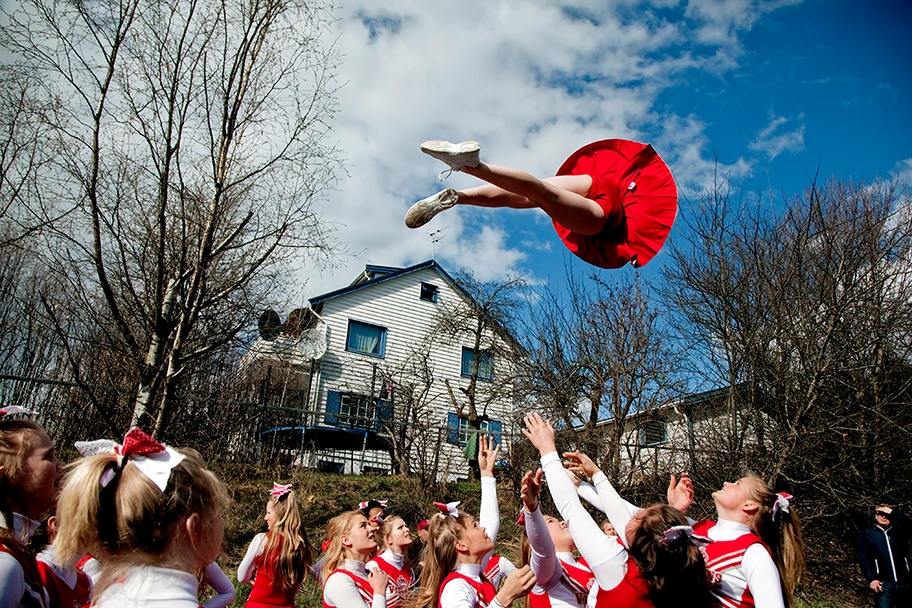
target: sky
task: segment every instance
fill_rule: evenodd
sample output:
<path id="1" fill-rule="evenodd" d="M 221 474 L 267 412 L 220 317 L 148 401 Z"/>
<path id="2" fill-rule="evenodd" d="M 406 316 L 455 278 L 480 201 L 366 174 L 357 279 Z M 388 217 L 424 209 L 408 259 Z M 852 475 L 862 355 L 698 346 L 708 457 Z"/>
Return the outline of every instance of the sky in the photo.
<path id="1" fill-rule="evenodd" d="M 564 249 L 545 214 L 537 210 L 487 210 L 465 206 L 445 211 L 422 229 L 410 230 L 402 222 L 409 205 L 446 187 L 465 188 L 480 182 L 457 172 L 442 184 L 436 176 L 446 166 L 419 151 L 420 142 L 431 139 L 479 141 L 482 161 L 518 167 L 540 177 L 550 176 L 575 149 L 599 139 L 624 138 L 651 143 L 670 166 L 679 187 L 681 214 L 686 214 L 716 170 L 749 192 L 762 191 L 775 200 L 801 193 L 813 179 L 872 180 L 901 179 L 912 184 L 912 35 L 912 3 L 908 0 L 770 0 L 632 0 L 547 2 L 543 0 L 341 0 L 334 31 L 326 33 L 341 53 L 339 108 L 333 134 L 347 161 L 339 188 L 316 208 L 351 254 L 329 270 L 302 264 L 298 271 L 306 299 L 347 285 L 368 264 L 405 267 L 434 257 L 449 271 L 469 270 L 481 281 L 521 275 L 532 285 L 561 285 L 566 264 L 585 274 L 591 268 Z M 638 272 L 655 281 L 666 258 L 660 253 L 647 267 L 599 272 L 629 274 Z M 673 243 L 686 228 L 679 220 L 668 241 Z"/>

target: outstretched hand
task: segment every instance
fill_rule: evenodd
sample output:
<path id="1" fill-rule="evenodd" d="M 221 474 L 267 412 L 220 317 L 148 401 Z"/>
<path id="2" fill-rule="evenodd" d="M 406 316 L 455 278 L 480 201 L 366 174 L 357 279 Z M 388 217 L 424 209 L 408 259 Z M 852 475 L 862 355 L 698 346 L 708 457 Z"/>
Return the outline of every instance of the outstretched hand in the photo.
<path id="1" fill-rule="evenodd" d="M 541 493 L 543 471 L 539 468 L 534 474 L 532 471 L 527 471 L 522 480 L 521 491 L 521 498 L 527 511 L 531 513 L 538 509 L 540 491 Z"/>
<path id="2" fill-rule="evenodd" d="M 527 565 L 512 571 L 506 578 L 496 596 L 501 605 L 506 606 L 511 606 L 514 601 L 528 594 L 533 587 L 536 580 L 536 576 L 529 566 Z"/>
<path id="3" fill-rule="evenodd" d="M 667 492 L 667 503 L 683 513 L 690 507 L 694 499 L 694 490 L 692 481 L 686 472 L 682 471 L 679 482 L 673 473 L 670 477 L 670 480 Z"/>
<path id="4" fill-rule="evenodd" d="M 594 475 L 600 471 L 599 467 L 585 454 L 578 450 L 564 453 L 564 464 L 567 469 L 574 473 L 581 473 L 585 475 L 591 480 Z"/>
<path id="5" fill-rule="evenodd" d="M 497 456 L 499 453 L 500 447 L 490 435 L 481 435 L 479 439 L 478 464 L 481 477 L 494 477 L 494 472 Z"/>
<path id="6" fill-rule="evenodd" d="M 524 417 L 525 427 L 522 432 L 539 451 L 541 456 L 556 451 L 555 436 L 555 432 L 550 422 L 543 420 L 539 414 L 535 413 L 529 413 Z"/>

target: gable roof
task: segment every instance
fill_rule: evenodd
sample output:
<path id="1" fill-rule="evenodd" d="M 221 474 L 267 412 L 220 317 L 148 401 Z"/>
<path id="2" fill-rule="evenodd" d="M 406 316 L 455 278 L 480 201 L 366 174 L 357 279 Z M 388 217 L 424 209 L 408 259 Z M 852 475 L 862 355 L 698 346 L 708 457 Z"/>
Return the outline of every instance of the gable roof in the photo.
<path id="1" fill-rule="evenodd" d="M 422 270 L 430 268 L 436 270 L 442 277 L 446 281 L 464 297 L 470 301 L 473 301 L 469 294 L 434 260 L 430 260 L 405 268 L 399 268 L 371 265 L 367 265 L 364 271 L 349 286 L 317 296 L 309 299 L 310 305 L 314 307 L 326 301 L 403 276 Z"/>

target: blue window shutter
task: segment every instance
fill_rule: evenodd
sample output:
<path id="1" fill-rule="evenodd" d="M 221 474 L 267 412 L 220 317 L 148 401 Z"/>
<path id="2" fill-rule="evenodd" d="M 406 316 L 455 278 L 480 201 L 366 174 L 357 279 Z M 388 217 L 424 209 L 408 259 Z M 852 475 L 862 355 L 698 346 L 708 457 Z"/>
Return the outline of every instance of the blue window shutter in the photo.
<path id="1" fill-rule="evenodd" d="M 338 391 L 333 391 L 331 390 L 327 392 L 325 411 L 324 424 L 331 425 L 338 425 L 339 420 L 338 415 L 340 411 L 341 397 L 341 393 Z"/>
<path id="2" fill-rule="evenodd" d="M 447 442 L 456 445 L 459 443 L 459 437 L 458 426 L 459 419 L 457 414 L 453 412 L 447 413 Z"/>
<path id="3" fill-rule="evenodd" d="M 501 421 L 493 419 L 489 421 L 488 429 L 495 441 L 495 445 L 499 445 L 501 443 L 503 431 L 503 425 Z"/>
<path id="4" fill-rule="evenodd" d="M 392 401 L 382 400 L 382 399 L 378 401 L 376 410 L 377 414 L 375 425 L 375 430 L 380 430 L 384 428 L 386 423 L 392 419 Z"/>

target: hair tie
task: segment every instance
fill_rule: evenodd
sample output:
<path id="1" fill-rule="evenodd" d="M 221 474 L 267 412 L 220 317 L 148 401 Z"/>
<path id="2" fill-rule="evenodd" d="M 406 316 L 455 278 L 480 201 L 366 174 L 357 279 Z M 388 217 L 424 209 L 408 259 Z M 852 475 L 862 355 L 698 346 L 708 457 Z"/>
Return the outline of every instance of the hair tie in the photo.
<path id="1" fill-rule="evenodd" d="M 691 543 L 698 547 L 705 546 L 713 541 L 707 537 L 696 534 L 691 526 L 687 525 L 679 525 L 668 528 L 665 532 L 661 542 L 666 545 L 675 544 L 683 541 Z"/>
<path id="2" fill-rule="evenodd" d="M 38 412 L 33 410 L 16 405 L 12 405 L 4 408 L 0 408 L 0 417 L 12 416 L 20 414 L 32 416 L 34 415 L 38 415 Z"/>
<path id="3" fill-rule="evenodd" d="M 100 478 L 100 485 L 105 488 L 123 468 L 128 459 L 163 492 L 167 486 L 171 472 L 185 457 L 178 452 L 154 439 L 136 426 L 126 433 L 122 445 L 110 440 L 100 440 L 74 443 L 76 450 L 84 457 L 105 453 L 118 455 L 117 463 L 108 465 Z"/>
<path id="4" fill-rule="evenodd" d="M 331 539 L 325 539 L 321 545 L 321 552 L 326 552 L 332 542 Z"/>
<path id="5" fill-rule="evenodd" d="M 525 514 L 525 509 L 521 507 L 519 514 L 519 515 L 516 521 L 516 525 L 520 526 L 524 526 L 525 524 L 526 519 Z"/>
<path id="6" fill-rule="evenodd" d="M 450 516 L 454 518 L 458 518 L 459 514 L 458 507 L 461 501 L 457 501 L 453 502 L 447 503 L 434 502 L 433 504 L 440 510 L 441 514 Z"/>
<path id="7" fill-rule="evenodd" d="M 272 489 L 269 492 L 272 497 L 277 500 L 283 496 L 292 492 L 292 483 L 284 485 L 279 484 L 274 481 Z"/>
<path id="8" fill-rule="evenodd" d="M 776 493 L 776 501 L 773 503 L 771 516 L 773 521 L 777 521 L 777 516 L 779 512 L 790 513 L 790 503 L 794 496 L 784 492 Z"/>

